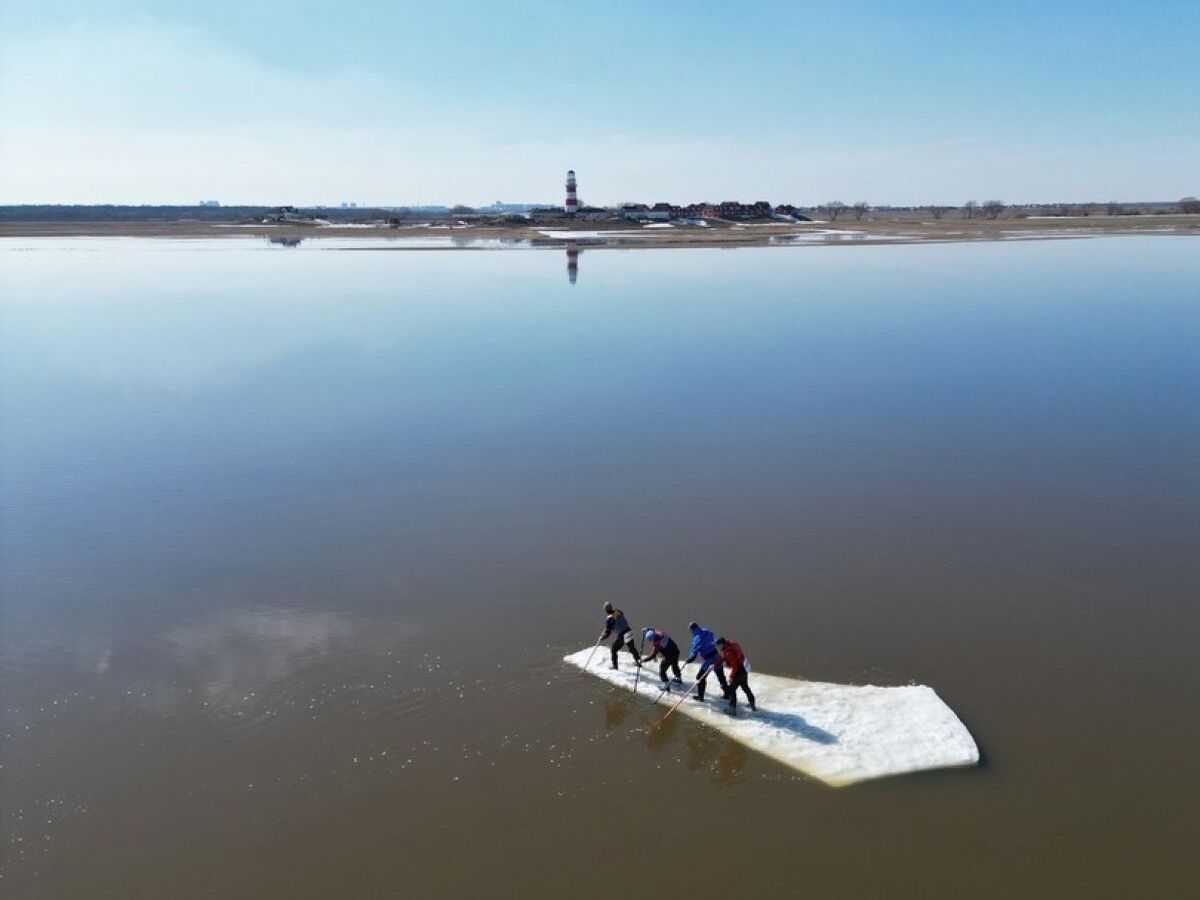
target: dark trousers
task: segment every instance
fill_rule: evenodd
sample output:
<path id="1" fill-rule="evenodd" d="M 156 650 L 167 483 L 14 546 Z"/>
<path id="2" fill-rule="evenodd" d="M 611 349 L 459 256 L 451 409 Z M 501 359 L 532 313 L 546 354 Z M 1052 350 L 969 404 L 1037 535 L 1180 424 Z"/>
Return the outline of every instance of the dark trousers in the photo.
<path id="1" fill-rule="evenodd" d="M 635 660 L 641 660 L 637 651 L 632 638 L 632 631 L 628 630 L 617 635 L 611 647 L 611 656 L 613 669 L 617 667 L 618 655 L 623 646 L 627 647 L 629 651 L 633 656 Z"/>
<path id="2" fill-rule="evenodd" d="M 708 674 L 715 674 L 718 682 L 724 695 L 729 694 L 729 688 L 721 664 L 718 662 L 714 664 L 707 661 L 702 661 L 702 670 L 705 674 L 699 679 L 696 691 L 697 698 L 703 701 Z"/>
<path id="3" fill-rule="evenodd" d="M 731 707 L 736 707 L 737 700 L 736 696 L 736 692 L 739 687 L 743 690 L 747 698 L 752 709 L 754 709 L 756 704 L 754 695 L 748 684 L 748 672 L 744 666 L 739 666 L 737 671 L 730 680 L 729 684 L 728 697 Z"/>
<path id="4" fill-rule="evenodd" d="M 665 652 L 661 652 L 662 660 L 660 664 L 660 678 L 665 684 L 668 680 L 668 670 L 673 671 L 675 678 L 680 679 L 682 677 L 679 665 L 679 651 L 677 647 L 674 652 L 669 654 Z"/>

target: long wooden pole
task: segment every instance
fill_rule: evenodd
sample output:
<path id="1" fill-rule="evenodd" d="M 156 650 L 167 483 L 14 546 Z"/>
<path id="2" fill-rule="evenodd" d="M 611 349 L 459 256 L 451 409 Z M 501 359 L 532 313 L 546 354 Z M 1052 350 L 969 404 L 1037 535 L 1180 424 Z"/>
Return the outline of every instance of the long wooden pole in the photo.
<path id="1" fill-rule="evenodd" d="M 661 725 L 687 698 L 704 677 L 706 677 L 709 672 L 712 668 L 711 664 L 710 666 L 704 667 L 698 675 L 696 680 L 685 692 L 681 697 L 662 718 L 651 727 L 653 729 Z"/>
<path id="2" fill-rule="evenodd" d="M 603 633 L 597 640 L 580 674 L 585 673 L 595 653 L 604 637 Z"/>
<path id="3" fill-rule="evenodd" d="M 635 678 L 635 684 L 632 691 L 636 694 L 637 692 L 640 679 L 640 675 L 642 667 L 642 662 L 641 662 L 644 649 L 644 630 L 641 637 L 641 647 L 638 652 L 638 666 Z"/>

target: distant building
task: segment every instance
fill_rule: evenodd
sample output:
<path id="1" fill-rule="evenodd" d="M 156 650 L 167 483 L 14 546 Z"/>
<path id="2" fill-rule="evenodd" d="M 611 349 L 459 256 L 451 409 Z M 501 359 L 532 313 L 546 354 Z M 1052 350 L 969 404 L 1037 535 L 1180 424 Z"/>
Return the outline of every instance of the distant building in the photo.
<path id="1" fill-rule="evenodd" d="M 219 207 L 221 203 L 217 200 L 199 200 L 199 206 L 204 207 Z"/>
<path id="2" fill-rule="evenodd" d="M 268 222 L 304 221 L 308 218 L 304 216 L 294 207 L 289 205 L 276 208 L 269 213 L 264 220 Z"/>
<path id="3" fill-rule="evenodd" d="M 634 204 L 626 204 L 620 208 L 620 213 L 623 218 L 634 221 L 664 221 L 672 218 L 672 209 L 668 203 L 658 203 L 653 207 L 639 203 Z"/>
<path id="4" fill-rule="evenodd" d="M 789 217 L 798 221 L 811 221 L 808 217 L 804 215 L 800 209 L 790 204 L 779 204 L 774 209 L 775 216 Z"/>

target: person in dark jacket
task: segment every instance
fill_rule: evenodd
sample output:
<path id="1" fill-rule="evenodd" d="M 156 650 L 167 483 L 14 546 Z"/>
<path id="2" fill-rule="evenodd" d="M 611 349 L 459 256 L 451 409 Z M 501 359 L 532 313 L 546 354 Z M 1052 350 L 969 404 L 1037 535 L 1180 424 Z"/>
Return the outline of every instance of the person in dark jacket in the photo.
<path id="1" fill-rule="evenodd" d="M 713 632 L 700 626 L 696 621 L 688 623 L 692 638 L 690 653 L 686 661 L 689 665 L 698 657 L 702 660 L 695 697 L 703 702 L 707 677 L 711 673 L 715 673 L 723 694 L 728 695 L 728 686 L 720 663 L 721 657 L 716 647 Z"/>
<path id="2" fill-rule="evenodd" d="M 731 711 L 737 708 L 736 691 L 740 686 L 747 697 L 751 711 L 756 711 L 755 697 L 748 684 L 748 665 L 741 647 L 737 642 L 722 637 L 717 640 L 716 644 L 724 664 L 728 669 L 728 690 L 727 694 Z"/>
<path id="3" fill-rule="evenodd" d="M 604 630 L 600 638 L 601 642 L 612 634 L 617 636 L 611 647 L 611 664 L 613 669 L 618 669 L 618 655 L 622 647 L 626 647 L 633 656 L 635 665 L 640 667 L 641 662 L 632 637 L 632 630 L 622 610 L 615 608 L 609 601 L 603 605 L 606 616 Z"/>
<path id="4" fill-rule="evenodd" d="M 643 634 L 644 641 L 650 644 L 651 653 L 641 659 L 642 663 L 650 662 L 661 655 L 662 659 L 660 666 L 660 677 L 663 683 L 669 687 L 668 671 L 673 670 L 675 683 L 682 683 L 682 677 L 679 663 L 680 649 L 676 642 L 662 629 L 647 628 Z"/>

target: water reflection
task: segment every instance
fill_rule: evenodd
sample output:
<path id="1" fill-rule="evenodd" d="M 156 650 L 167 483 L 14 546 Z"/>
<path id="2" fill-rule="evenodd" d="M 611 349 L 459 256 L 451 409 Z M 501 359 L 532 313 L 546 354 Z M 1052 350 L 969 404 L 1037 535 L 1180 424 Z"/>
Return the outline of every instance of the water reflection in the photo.
<path id="1" fill-rule="evenodd" d="M 632 706 L 630 699 L 625 697 L 611 697 L 605 701 L 605 716 L 604 725 L 606 731 L 612 731 L 623 723 L 629 716 Z"/>
<path id="2" fill-rule="evenodd" d="M 328 612 L 307 612 L 269 608 L 231 610 L 204 621 L 175 628 L 166 635 L 165 642 L 175 660 L 183 664 L 189 676 L 209 702 L 217 704 L 235 702 L 250 692 L 285 678 L 299 669 L 350 643 L 357 630 L 353 621 L 344 614 Z"/>
<path id="3" fill-rule="evenodd" d="M 652 710 L 653 718 L 649 719 L 649 728 L 647 734 L 646 744 L 652 750 L 658 752 L 664 750 L 671 744 L 679 729 L 680 717 L 674 715 L 662 722 L 662 716 L 666 714 L 656 709 Z"/>
<path id="4" fill-rule="evenodd" d="M 289 236 L 272 236 L 268 238 L 268 244 L 290 248 L 299 247 L 302 243 L 303 239 L 299 237 Z"/>
<path id="5" fill-rule="evenodd" d="M 578 275 L 578 261 L 579 257 L 582 253 L 582 249 L 574 244 L 568 244 L 566 248 L 567 267 L 569 283 L 572 285 L 576 284 Z"/>
<path id="6" fill-rule="evenodd" d="M 725 737 L 711 733 L 706 729 L 689 729 L 686 739 L 687 753 L 686 764 L 690 770 L 697 771 L 707 769 L 710 773 L 712 780 L 718 784 L 726 786 L 734 782 L 745 768 L 749 755 L 749 750 L 745 745 Z"/>
<path id="7" fill-rule="evenodd" d="M 695 771 L 708 770 L 713 781 L 721 786 L 733 783 L 743 771 L 749 759 L 749 750 L 745 745 L 702 727 L 691 725 L 679 716 L 672 716 L 663 722 L 661 718 L 669 707 L 664 705 L 661 709 L 655 708 L 649 721 L 645 744 L 652 750 L 658 752 L 678 748 L 678 739 L 682 739 L 685 751 L 684 761 L 689 770 Z"/>

